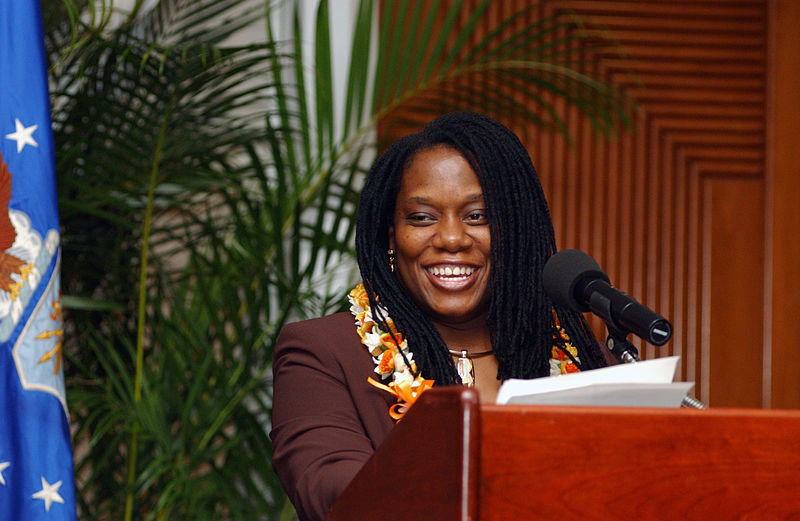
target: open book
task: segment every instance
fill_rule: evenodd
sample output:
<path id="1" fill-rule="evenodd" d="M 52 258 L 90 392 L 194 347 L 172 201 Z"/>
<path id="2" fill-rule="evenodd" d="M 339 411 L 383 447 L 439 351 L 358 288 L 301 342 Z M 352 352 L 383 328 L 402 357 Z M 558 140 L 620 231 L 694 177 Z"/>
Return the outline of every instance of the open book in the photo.
<path id="1" fill-rule="evenodd" d="M 693 387 L 694 382 L 673 382 L 679 359 L 678 355 L 628 364 L 624 364 L 588 371 L 528 380 L 512 379 L 506 381 L 501 385 L 496 400 L 496 404 L 569 405 L 625 406 L 646 407 L 679 407 L 682 400 Z"/>

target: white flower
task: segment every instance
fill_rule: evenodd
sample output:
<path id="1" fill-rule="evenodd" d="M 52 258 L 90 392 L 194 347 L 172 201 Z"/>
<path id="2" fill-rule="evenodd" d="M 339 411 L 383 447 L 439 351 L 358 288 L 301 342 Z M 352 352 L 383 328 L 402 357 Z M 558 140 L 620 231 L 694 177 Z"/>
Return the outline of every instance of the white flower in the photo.
<path id="1" fill-rule="evenodd" d="M 395 371 L 404 371 L 407 367 L 404 360 L 403 361 L 403 356 L 399 353 L 397 353 L 394 358 L 394 363 Z"/>
<path id="2" fill-rule="evenodd" d="M 357 305 L 353 302 L 351 306 L 350 307 L 350 311 L 353 315 L 357 317 L 358 315 L 364 311 L 361 307 Z M 359 320 L 357 318 L 356 321 L 360 327 L 360 325 L 361 325 Z"/>
<path id="3" fill-rule="evenodd" d="M 363 323 L 370 322 L 374 322 L 372 315 L 371 309 L 367 308 L 368 309 L 364 310 Z M 373 327 L 377 328 L 377 324 Z"/>
<path id="4" fill-rule="evenodd" d="M 356 299 L 354 298 L 350 295 L 348 295 L 347 298 L 350 304 L 351 304 L 350 309 L 351 313 L 355 316 L 365 310 L 362 307 L 358 305 Z"/>
<path id="5" fill-rule="evenodd" d="M 397 370 L 394 374 L 394 383 L 399 384 L 403 383 L 407 383 L 413 386 L 414 378 L 410 371 L 407 369 L 398 373 Z"/>
<path id="6" fill-rule="evenodd" d="M 382 351 L 381 346 L 380 337 L 380 333 L 374 332 L 377 328 L 373 328 L 372 332 L 366 332 L 363 339 L 362 338 L 362 343 L 369 349 L 370 353 L 373 357 L 379 356 Z"/>

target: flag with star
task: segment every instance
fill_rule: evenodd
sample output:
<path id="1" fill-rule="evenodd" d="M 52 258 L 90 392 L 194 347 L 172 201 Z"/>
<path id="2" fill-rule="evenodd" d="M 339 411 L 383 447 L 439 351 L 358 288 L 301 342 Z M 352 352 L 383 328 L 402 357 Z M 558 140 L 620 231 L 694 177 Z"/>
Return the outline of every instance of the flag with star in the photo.
<path id="1" fill-rule="evenodd" d="M 50 119 L 46 68 L 39 1 L 19 0 L 0 0 L 0 520 L 64 520 L 75 521 L 76 517 L 72 454 L 65 393 L 62 354 L 63 329 L 61 319 L 59 276 L 60 242 L 54 175 L 54 150 Z"/>

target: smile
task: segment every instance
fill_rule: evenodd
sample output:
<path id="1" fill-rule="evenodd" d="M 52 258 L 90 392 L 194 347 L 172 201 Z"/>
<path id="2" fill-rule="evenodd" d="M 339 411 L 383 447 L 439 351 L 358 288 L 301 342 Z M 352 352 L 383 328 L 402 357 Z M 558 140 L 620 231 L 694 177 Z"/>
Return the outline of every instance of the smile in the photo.
<path id="1" fill-rule="evenodd" d="M 437 266 L 425 268 L 432 275 L 438 277 L 447 277 L 455 279 L 465 279 L 471 275 L 476 269 L 475 267 L 459 266 L 446 266 Z"/>

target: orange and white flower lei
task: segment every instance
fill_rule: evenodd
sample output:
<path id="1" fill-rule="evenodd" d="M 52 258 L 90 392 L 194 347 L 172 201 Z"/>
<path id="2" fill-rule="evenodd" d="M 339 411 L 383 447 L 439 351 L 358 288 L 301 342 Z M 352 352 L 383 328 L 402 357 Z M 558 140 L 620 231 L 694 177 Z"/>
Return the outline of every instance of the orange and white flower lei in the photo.
<path id="1" fill-rule="evenodd" d="M 347 296 L 351 305 L 350 310 L 354 316 L 358 334 L 372 356 L 375 364 L 375 371 L 384 382 L 390 380 L 387 385 L 368 378 L 369 383 L 394 395 L 399 402 L 391 406 L 389 413 L 393 419 L 399 420 L 423 392 L 431 388 L 435 381 L 425 379 L 418 373 L 413 358 L 413 354 L 408 348 L 407 341 L 396 328 L 386 309 L 381 306 L 381 313 L 390 329 L 390 332 L 383 331 L 378 323 L 374 321 L 368 298 L 363 283 L 359 283 Z M 398 350 L 398 345 L 405 356 L 405 361 Z"/>
<path id="2" fill-rule="evenodd" d="M 351 305 L 350 310 L 354 316 L 358 335 L 372 356 L 375 364 L 375 373 L 380 375 L 382 382 L 391 379 L 387 384 L 378 382 L 368 376 L 369 383 L 390 393 L 397 398 L 398 402 L 390 407 L 389 414 L 395 420 L 399 420 L 423 392 L 433 387 L 434 381 L 422 377 L 417 371 L 412 352 L 408 348 L 407 340 L 396 328 L 386 309 L 381 306 L 381 313 L 391 331 L 383 331 L 378 323 L 374 321 L 368 297 L 363 283 L 359 283 L 347 296 Z M 552 349 L 550 364 L 550 376 L 580 371 L 555 342 Z M 575 359 L 579 361 L 577 351 L 566 332 L 562 329 L 554 313 L 557 333 L 563 341 L 564 346 Z M 398 350 L 398 345 L 405 356 L 405 361 Z"/>

